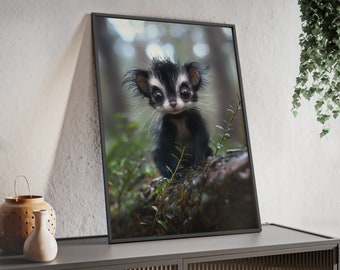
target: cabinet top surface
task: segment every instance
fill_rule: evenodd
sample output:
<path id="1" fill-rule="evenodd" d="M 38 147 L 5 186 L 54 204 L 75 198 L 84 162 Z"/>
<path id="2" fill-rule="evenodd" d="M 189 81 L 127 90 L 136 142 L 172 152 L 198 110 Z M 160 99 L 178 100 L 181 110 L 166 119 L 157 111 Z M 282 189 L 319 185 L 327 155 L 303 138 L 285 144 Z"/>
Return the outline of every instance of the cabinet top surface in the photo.
<path id="1" fill-rule="evenodd" d="M 309 251 L 324 246 L 332 245 L 336 246 L 339 242 L 338 239 L 333 238 L 292 229 L 276 225 L 262 225 L 262 232 L 256 233 L 202 237 L 136 242 L 113 244 L 109 244 L 106 237 L 58 240 L 58 254 L 56 259 L 48 264 L 42 263 L 33 265 L 25 260 L 22 255 L 11 255 L 0 251 L 0 270 L 5 269 L 27 269 L 31 267 L 37 269 L 48 265 L 50 269 L 58 266 L 74 264 L 101 262 L 122 263 L 128 263 L 140 261 L 191 258 L 201 256 L 231 255 L 235 254 L 246 253 L 250 254 L 256 252 L 277 251 L 279 252 L 286 249 L 299 249 Z"/>

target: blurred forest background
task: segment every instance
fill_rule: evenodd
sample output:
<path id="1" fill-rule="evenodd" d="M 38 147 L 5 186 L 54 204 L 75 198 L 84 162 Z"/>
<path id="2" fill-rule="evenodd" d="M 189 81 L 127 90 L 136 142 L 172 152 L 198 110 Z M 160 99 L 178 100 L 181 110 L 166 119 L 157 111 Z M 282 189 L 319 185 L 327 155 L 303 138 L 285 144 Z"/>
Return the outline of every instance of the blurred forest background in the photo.
<path id="1" fill-rule="evenodd" d="M 185 23 L 159 22 L 134 19 L 112 18 L 97 16 L 93 20 L 97 73 L 97 81 L 101 96 L 102 130 L 105 142 L 106 174 L 108 189 L 109 209 L 111 217 L 111 231 L 113 238 L 136 237 L 141 236 L 171 234 L 168 227 L 161 219 L 156 220 L 155 216 L 160 216 L 154 200 L 149 209 L 145 210 L 151 196 L 158 198 L 168 188 L 169 182 L 165 183 L 159 176 L 151 157 L 152 146 L 150 131 L 152 123 L 157 117 L 149 106 L 147 100 L 134 97 L 127 90 L 122 87 L 123 76 L 129 69 L 137 67 L 146 67 L 154 57 L 169 58 L 175 62 L 196 61 L 209 68 L 207 85 L 203 91 L 198 92 L 199 106 L 209 126 L 212 142 L 218 142 L 221 135 L 221 128 L 228 118 L 232 117 L 232 125 L 229 129 L 228 139 L 217 145 L 222 153 L 230 149 L 247 149 L 247 143 L 245 125 L 243 113 L 240 107 L 240 86 L 233 29 L 227 26 L 201 25 Z M 125 224 L 131 223 L 132 213 L 139 225 L 153 227 L 143 232 L 132 232 L 130 227 Z M 148 218 L 136 217 L 137 211 L 141 216 L 143 211 Z M 146 200 L 145 189 L 152 193 Z M 164 190 L 156 190 L 158 185 Z M 155 225 L 156 221 L 159 230 Z"/>

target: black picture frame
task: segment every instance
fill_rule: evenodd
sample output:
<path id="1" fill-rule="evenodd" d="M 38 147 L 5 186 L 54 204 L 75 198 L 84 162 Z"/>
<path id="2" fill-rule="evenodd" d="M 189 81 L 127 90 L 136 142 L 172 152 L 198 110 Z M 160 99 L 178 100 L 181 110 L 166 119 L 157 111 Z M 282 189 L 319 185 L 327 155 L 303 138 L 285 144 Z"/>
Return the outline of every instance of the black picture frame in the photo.
<path id="1" fill-rule="evenodd" d="M 102 153 L 109 243 L 113 243 L 246 233 L 261 232 L 261 227 L 248 128 L 237 47 L 235 25 L 108 14 L 92 13 L 92 22 Z M 157 143 L 151 136 L 160 120 L 166 128 L 164 113 L 157 113 L 155 101 L 150 102 L 147 94 L 141 94 L 141 90 L 148 82 L 145 76 L 142 81 L 133 77 L 148 71 L 159 68 L 165 63 L 185 73 L 192 89 L 199 81 L 198 101 L 194 100 L 195 109 L 204 119 L 204 126 L 209 132 L 209 144 L 205 161 L 183 165 L 188 160 L 185 143 L 173 147 L 177 152 L 168 156 L 177 159 L 177 166 L 159 165 L 159 158 L 153 148 Z M 169 175 L 161 174 L 161 168 L 168 170 Z M 189 118 L 184 121 L 192 129 Z M 165 132 L 162 136 L 167 138 L 169 133 Z M 141 82 L 141 86 L 136 86 L 136 82 Z M 165 68 L 166 73 L 171 68 Z"/>

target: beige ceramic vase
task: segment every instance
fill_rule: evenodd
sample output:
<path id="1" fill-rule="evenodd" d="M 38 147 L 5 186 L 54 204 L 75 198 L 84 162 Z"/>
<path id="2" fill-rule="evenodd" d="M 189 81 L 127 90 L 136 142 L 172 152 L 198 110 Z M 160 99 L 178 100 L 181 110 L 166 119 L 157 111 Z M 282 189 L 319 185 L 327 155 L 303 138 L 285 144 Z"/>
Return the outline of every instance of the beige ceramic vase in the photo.
<path id="1" fill-rule="evenodd" d="M 48 230 L 47 224 L 49 216 L 49 212 L 46 210 L 35 210 L 33 211 L 35 218 L 35 228 L 26 240 L 24 244 L 24 257 L 28 260 L 36 262 L 47 262 L 51 261 L 55 259 L 58 251 L 58 248 L 56 240 Z"/>

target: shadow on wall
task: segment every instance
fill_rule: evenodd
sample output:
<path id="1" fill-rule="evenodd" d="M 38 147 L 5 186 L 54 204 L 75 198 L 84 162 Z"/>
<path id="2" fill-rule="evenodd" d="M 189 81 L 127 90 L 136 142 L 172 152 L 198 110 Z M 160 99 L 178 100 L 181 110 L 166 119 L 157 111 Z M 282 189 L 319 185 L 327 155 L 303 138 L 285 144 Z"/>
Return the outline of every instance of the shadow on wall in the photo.
<path id="1" fill-rule="evenodd" d="M 51 171 L 49 181 L 45 193 L 46 200 L 50 202 L 57 214 L 57 228 L 56 237 L 60 238 L 106 234 L 106 223 L 104 189 L 102 170 L 99 123 L 97 104 L 97 97 L 95 83 L 95 76 L 91 27 L 91 19 L 90 15 L 86 15 L 81 24 L 76 35 L 83 35 L 67 105 L 58 145 L 56 150 L 54 164 Z"/>

